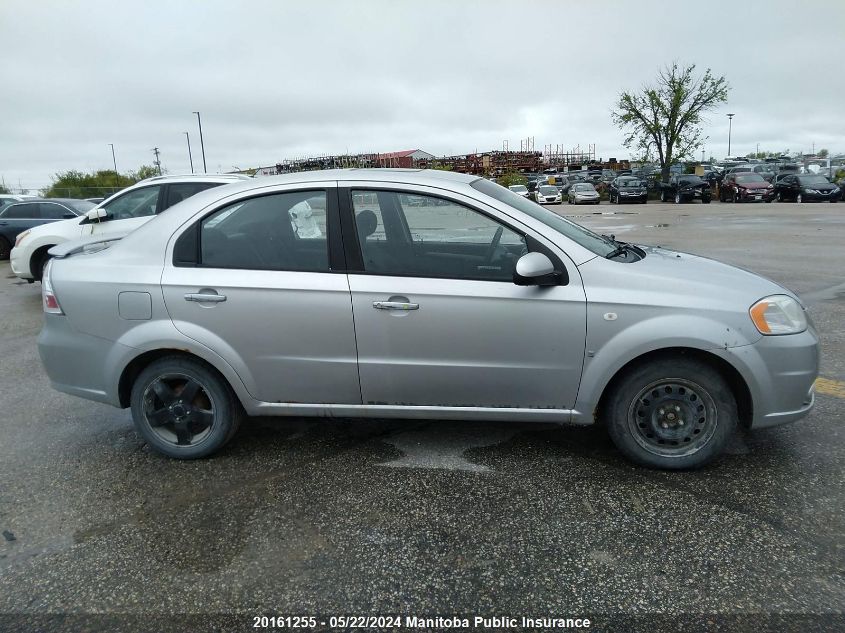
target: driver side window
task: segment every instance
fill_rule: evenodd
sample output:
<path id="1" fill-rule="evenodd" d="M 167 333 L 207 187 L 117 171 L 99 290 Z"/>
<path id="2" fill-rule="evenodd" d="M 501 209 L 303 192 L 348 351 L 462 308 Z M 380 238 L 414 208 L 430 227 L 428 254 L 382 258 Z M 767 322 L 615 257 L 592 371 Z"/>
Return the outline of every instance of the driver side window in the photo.
<path id="1" fill-rule="evenodd" d="M 458 203 L 438 197 L 382 191 L 352 191 L 352 198 L 358 234 L 366 272 L 385 275 L 428 277 L 512 282 L 516 260 L 528 250 L 524 236 L 482 213 Z"/>
<path id="2" fill-rule="evenodd" d="M 103 207 L 112 217 L 113 220 L 117 220 L 149 216 L 155 214 L 157 206 L 161 185 L 151 185 L 151 186 L 139 188 L 129 192 L 115 199 Z"/>

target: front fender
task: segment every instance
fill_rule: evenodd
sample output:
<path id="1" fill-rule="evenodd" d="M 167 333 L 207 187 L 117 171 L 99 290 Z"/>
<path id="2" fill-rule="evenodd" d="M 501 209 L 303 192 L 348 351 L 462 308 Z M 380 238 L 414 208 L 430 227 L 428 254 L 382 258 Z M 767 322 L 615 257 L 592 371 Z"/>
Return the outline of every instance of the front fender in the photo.
<path id="1" fill-rule="evenodd" d="M 642 320 L 614 333 L 604 341 L 596 333 L 590 334 L 588 325 L 588 339 L 584 368 L 573 415 L 573 422 L 588 423 L 592 421 L 594 412 L 607 385 L 620 369 L 633 360 L 646 354 L 668 348 L 690 348 L 702 351 L 722 350 L 748 345 L 754 342 L 746 338 L 743 333 L 716 320 L 704 316 L 671 314 Z M 601 324 L 601 316 L 592 315 L 587 324 L 594 325 L 597 317 Z M 730 362 L 731 356 L 721 356 Z"/>

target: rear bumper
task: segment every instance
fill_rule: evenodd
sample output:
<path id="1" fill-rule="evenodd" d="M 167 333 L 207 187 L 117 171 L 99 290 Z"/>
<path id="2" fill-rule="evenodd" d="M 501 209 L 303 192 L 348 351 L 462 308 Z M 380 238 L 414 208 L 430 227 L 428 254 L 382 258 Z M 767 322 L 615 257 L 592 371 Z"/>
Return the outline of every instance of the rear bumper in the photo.
<path id="1" fill-rule="evenodd" d="M 68 318 L 63 315 L 44 314 L 44 325 L 37 339 L 39 353 L 43 365 L 53 387 L 59 391 L 80 397 L 120 407 L 115 378 L 109 375 L 106 368 L 110 366 L 109 358 L 116 353 L 130 352 L 132 348 L 78 331 L 71 326 Z"/>
<path id="2" fill-rule="evenodd" d="M 764 336 L 754 344 L 713 351 L 737 368 L 743 377 L 750 391 L 753 409 L 751 423 L 751 429 L 765 428 L 796 421 L 809 414 L 815 403 L 814 385 L 819 369 L 819 351 L 818 338 L 812 327 L 799 334 L 776 336 Z"/>

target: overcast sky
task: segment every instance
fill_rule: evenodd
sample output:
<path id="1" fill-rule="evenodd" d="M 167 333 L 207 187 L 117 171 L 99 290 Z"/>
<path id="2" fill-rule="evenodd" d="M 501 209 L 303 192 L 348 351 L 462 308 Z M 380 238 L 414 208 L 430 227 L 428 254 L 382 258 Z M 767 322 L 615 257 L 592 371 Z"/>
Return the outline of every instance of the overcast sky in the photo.
<path id="1" fill-rule="evenodd" d="M 419 148 L 440 156 L 501 148 L 504 140 L 518 150 L 520 137 L 534 136 L 536 150 L 553 143 L 570 148 L 595 143 L 598 157 L 629 157 L 609 116 L 618 92 L 650 82 L 662 65 L 677 59 L 725 75 L 732 87 L 728 103 L 709 117 L 705 152 L 720 158 L 727 154 L 727 112 L 733 112 L 732 155 L 761 150 L 811 151 L 812 146 L 845 152 L 845 76 L 845 1 L 671 2 L 434 1 L 222 1 L 152 0 L 124 2 L 1 0 L 0 9 L 0 174 L 10 188 L 46 186 L 57 171 L 112 168 L 111 143 L 115 146 L 118 170 L 125 172 L 153 162 L 152 147 L 160 147 L 163 166 L 173 174 L 190 171 L 184 132 L 190 132 L 195 168 L 203 167 L 195 111 L 200 110 L 209 172 L 273 164 L 282 159 L 311 154 L 377 152 Z"/>

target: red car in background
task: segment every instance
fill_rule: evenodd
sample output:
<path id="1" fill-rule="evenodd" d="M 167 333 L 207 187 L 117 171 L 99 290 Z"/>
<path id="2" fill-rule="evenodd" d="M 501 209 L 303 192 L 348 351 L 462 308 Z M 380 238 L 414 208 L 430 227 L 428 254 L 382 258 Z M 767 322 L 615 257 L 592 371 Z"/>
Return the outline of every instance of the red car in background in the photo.
<path id="1" fill-rule="evenodd" d="M 773 202 L 775 195 L 774 186 L 759 174 L 744 172 L 727 174 L 723 180 L 719 192 L 720 202 L 741 202 L 758 201 Z"/>

